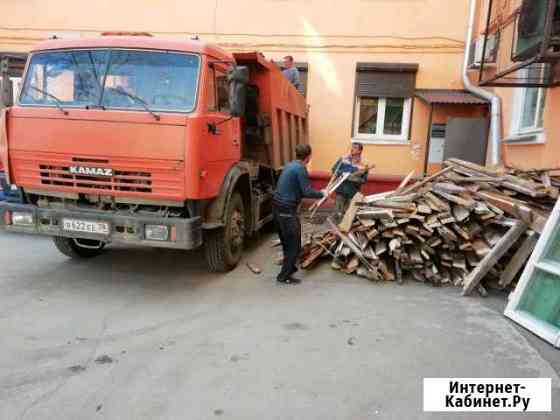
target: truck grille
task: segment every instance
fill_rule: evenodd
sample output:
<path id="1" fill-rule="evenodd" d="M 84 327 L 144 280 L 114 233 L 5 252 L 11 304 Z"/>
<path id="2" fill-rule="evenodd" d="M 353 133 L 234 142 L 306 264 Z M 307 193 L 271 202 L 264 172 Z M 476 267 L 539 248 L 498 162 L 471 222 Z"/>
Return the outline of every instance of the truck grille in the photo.
<path id="1" fill-rule="evenodd" d="M 77 175 L 70 173 L 70 166 L 39 165 L 41 180 L 41 184 L 46 185 L 61 186 L 74 188 L 116 191 L 152 193 L 152 185 L 151 174 L 148 172 L 124 171 L 115 170 L 112 177 L 101 177 L 95 176 Z"/>
<path id="2" fill-rule="evenodd" d="M 25 188 L 32 189 L 44 189 L 54 191 L 83 193 L 132 197 L 136 196 L 153 199 L 167 199 L 175 201 L 184 199 L 185 178 L 184 171 L 184 162 L 179 160 L 154 160 L 135 158 L 124 158 L 98 159 L 40 152 L 14 151 L 12 155 L 13 170 L 15 175 L 15 183 Z M 78 174 L 71 170 L 72 166 L 91 168 L 112 168 L 112 176 L 82 173 Z"/>

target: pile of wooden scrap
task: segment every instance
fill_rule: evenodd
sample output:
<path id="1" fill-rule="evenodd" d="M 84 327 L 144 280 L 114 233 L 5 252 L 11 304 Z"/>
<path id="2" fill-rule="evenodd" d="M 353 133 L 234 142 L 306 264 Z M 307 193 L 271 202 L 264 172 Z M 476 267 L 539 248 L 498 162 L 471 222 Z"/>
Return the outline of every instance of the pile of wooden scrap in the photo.
<path id="1" fill-rule="evenodd" d="M 530 254 L 559 195 L 560 180 L 550 175 L 551 170 L 540 170 L 523 171 L 511 168 L 488 168 L 457 159 L 446 160 L 443 171 L 407 186 L 413 174 L 409 175 L 395 191 L 367 196 L 357 194 L 352 201 L 341 223 L 337 226 L 328 219 L 328 231 L 313 236 L 304 246 L 303 268 L 310 268 L 323 257 L 332 257 L 332 268 L 348 274 L 354 273 L 374 281 L 402 281 L 407 277 L 437 285 L 451 284 L 463 288 L 463 295 L 476 290 L 485 296 L 487 287 L 503 288 L 510 287 Z"/>

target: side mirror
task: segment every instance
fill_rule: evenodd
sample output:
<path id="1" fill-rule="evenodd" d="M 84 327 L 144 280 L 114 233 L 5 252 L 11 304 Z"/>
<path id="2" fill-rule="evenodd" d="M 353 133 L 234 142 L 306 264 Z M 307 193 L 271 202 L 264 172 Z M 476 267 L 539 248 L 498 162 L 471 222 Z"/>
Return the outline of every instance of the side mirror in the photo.
<path id="1" fill-rule="evenodd" d="M 228 74 L 229 93 L 230 113 L 232 117 L 240 117 L 245 114 L 246 100 L 246 86 L 249 80 L 249 68 L 245 66 L 234 66 L 229 69 Z"/>
<path id="2" fill-rule="evenodd" d="M 13 98 L 13 82 L 7 77 L 3 77 L 2 79 L 0 97 L 0 109 L 13 106 L 14 101 Z"/>

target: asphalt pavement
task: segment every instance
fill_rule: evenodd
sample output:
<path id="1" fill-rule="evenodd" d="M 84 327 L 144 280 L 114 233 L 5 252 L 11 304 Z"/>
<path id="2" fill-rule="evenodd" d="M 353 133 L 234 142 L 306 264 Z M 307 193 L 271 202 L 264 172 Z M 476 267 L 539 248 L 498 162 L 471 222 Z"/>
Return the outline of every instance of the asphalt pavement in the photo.
<path id="1" fill-rule="evenodd" d="M 0 420 L 47 420 L 106 419 L 123 420 L 188 419 L 293 420 L 336 419 L 560 419 L 560 353 L 503 317 L 504 296 L 463 298 L 457 289 L 431 287 L 413 282 L 400 286 L 396 284 L 373 284 L 363 279 L 334 272 L 325 264 L 304 275 L 302 286 L 278 286 L 275 281 L 274 251 L 270 247 L 271 235 L 255 240 L 240 267 L 228 274 L 208 274 L 201 253 L 138 248 L 112 247 L 103 256 L 76 262 L 59 254 L 48 238 L 0 233 Z M 424 377 L 551 377 L 553 382 L 552 413 L 510 414 L 500 413 L 458 414 L 422 412 L 422 381 Z M 248 261 L 262 269 L 262 274 L 253 274 L 244 264 Z"/>

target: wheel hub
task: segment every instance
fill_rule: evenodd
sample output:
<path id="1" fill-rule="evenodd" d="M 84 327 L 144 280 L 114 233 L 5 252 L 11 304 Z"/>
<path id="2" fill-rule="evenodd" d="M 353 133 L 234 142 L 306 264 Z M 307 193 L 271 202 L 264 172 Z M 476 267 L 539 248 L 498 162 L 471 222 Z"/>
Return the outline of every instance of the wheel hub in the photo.
<path id="1" fill-rule="evenodd" d="M 243 215 L 237 210 L 232 213 L 231 227 L 230 231 L 232 244 L 236 247 L 241 246 L 243 242 L 244 230 L 244 224 Z"/>

